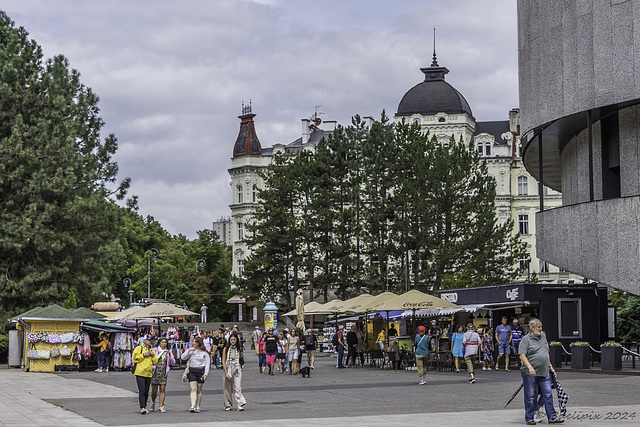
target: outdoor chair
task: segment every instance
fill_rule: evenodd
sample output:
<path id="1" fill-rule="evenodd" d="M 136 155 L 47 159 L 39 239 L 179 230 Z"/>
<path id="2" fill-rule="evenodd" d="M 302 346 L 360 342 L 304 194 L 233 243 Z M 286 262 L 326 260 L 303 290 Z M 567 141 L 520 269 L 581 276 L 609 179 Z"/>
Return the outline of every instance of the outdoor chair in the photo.
<path id="1" fill-rule="evenodd" d="M 430 352 L 427 361 L 427 370 L 438 370 L 439 366 L 438 365 L 438 353 L 436 352 Z"/>
<path id="2" fill-rule="evenodd" d="M 379 349 L 371 349 L 373 350 L 369 350 L 370 366 L 377 367 L 379 361 L 382 366 L 384 362 L 384 353 Z"/>
<path id="3" fill-rule="evenodd" d="M 440 371 L 453 371 L 454 367 L 453 358 L 453 356 L 451 352 L 441 351 L 442 352 L 438 352 L 438 366 Z"/>

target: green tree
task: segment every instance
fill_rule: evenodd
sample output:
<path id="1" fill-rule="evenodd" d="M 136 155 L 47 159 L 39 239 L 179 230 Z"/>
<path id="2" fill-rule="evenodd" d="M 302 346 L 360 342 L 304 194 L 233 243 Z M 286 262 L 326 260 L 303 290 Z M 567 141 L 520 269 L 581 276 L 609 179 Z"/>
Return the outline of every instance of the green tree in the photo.
<path id="1" fill-rule="evenodd" d="M 22 27 L 17 28 L 4 12 L 0 12 L 0 220 L 3 232 L 0 241 L 0 266 L 3 273 L 0 277 L 0 324 L 9 316 L 38 305 L 62 301 L 63 296 L 73 291 L 81 305 L 87 305 L 108 283 L 111 262 L 118 250 L 117 231 L 121 223 L 121 212 L 114 199 L 123 199 L 129 186 L 129 179 L 116 183 L 118 168 L 112 158 L 117 148 L 116 139 L 112 134 L 102 140 L 100 132 L 104 123 L 98 115 L 98 97 L 80 81 L 80 73 L 70 69 L 66 58 L 58 56 L 43 62 L 41 49 Z"/>
<path id="2" fill-rule="evenodd" d="M 621 342 L 631 342 L 640 340 L 640 297 L 633 295 L 628 295 L 623 307 L 618 310 L 617 315 L 617 321 L 618 337 Z"/>
<path id="3" fill-rule="evenodd" d="M 78 308 L 75 296 L 75 293 L 71 290 L 67 299 L 66 299 L 62 305 L 63 308 L 68 309 L 74 309 Z"/>

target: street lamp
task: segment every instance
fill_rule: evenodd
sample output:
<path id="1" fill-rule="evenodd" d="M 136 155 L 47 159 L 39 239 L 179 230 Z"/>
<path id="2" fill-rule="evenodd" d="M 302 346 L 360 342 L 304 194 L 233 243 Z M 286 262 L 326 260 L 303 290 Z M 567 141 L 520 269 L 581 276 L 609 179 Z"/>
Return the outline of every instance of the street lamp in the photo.
<path id="1" fill-rule="evenodd" d="M 147 250 L 148 262 L 148 299 L 150 299 L 150 266 L 151 256 L 153 253 L 154 261 L 157 261 L 158 251 L 157 249 L 153 248 L 148 251 Z"/>
<path id="2" fill-rule="evenodd" d="M 200 259 L 196 261 L 196 273 L 205 269 L 206 264 L 205 260 L 201 259 Z"/>
<path id="3" fill-rule="evenodd" d="M 129 290 L 128 293 L 130 297 L 130 305 L 132 302 L 132 296 L 134 293 L 134 291 L 133 290 Z"/>

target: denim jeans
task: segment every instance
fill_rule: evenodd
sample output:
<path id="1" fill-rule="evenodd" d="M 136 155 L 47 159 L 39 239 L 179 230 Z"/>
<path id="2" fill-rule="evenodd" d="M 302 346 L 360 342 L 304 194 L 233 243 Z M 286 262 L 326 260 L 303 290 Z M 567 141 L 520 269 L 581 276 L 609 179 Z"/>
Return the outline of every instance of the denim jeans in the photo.
<path id="1" fill-rule="evenodd" d="M 98 368 L 100 369 L 104 369 L 108 368 L 106 351 L 101 351 L 97 353 L 97 358 Z"/>
<path id="2" fill-rule="evenodd" d="M 337 348 L 337 367 L 342 367 L 343 365 L 344 350 L 344 346 L 340 345 L 338 345 Z"/>
<path id="3" fill-rule="evenodd" d="M 537 403 L 538 389 L 540 390 L 544 404 L 546 414 L 549 420 L 558 417 L 553 406 L 553 398 L 549 374 L 545 377 L 528 375 L 521 371 L 524 387 L 525 421 L 533 420 L 535 411 L 537 410 Z"/>

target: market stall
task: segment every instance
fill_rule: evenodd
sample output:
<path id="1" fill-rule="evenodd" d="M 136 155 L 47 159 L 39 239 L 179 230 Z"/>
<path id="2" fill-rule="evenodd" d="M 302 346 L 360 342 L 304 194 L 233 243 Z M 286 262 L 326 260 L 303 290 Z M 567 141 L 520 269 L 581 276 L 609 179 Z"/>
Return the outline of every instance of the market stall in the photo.
<path id="1" fill-rule="evenodd" d="M 84 336 L 83 344 L 81 352 L 81 364 L 84 369 L 90 369 L 94 368 L 95 352 L 89 345 L 99 343 L 101 334 L 106 334 L 111 344 L 112 351 L 108 356 L 107 366 L 114 368 L 117 371 L 125 369 L 129 369 L 132 365 L 132 353 L 134 346 L 133 335 L 135 330 L 117 324 L 96 320 L 81 323 L 80 329 Z"/>
<path id="2" fill-rule="evenodd" d="M 103 318 L 104 316 L 84 308 L 68 310 L 56 304 L 45 307 L 36 307 L 9 320 L 17 329 L 23 331 L 21 343 L 23 351 L 22 368 L 28 371 L 35 372 L 53 372 L 57 370 L 65 370 L 78 369 L 78 356 L 84 338 L 80 330 L 81 323 L 95 319 Z"/>

